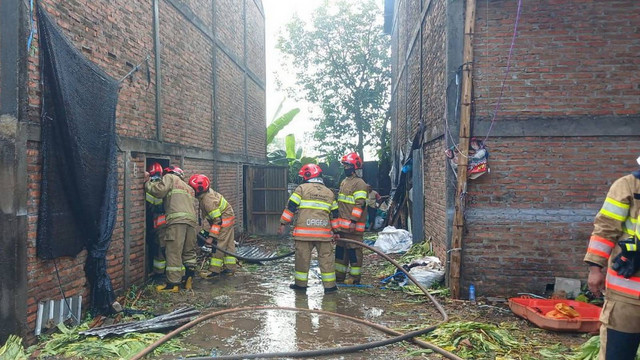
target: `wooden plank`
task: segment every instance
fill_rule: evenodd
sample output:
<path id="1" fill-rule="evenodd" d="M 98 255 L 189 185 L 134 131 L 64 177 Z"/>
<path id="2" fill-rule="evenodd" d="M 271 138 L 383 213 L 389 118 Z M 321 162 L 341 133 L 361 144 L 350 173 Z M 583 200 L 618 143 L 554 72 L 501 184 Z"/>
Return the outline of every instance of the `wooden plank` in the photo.
<path id="1" fill-rule="evenodd" d="M 451 293 L 454 299 L 460 299 L 460 279 L 461 257 L 463 245 L 462 240 L 464 229 L 464 211 L 466 199 L 468 154 L 470 131 L 470 122 L 472 106 L 473 41 L 473 37 L 475 26 L 475 0 L 467 0 L 466 5 L 465 18 L 463 60 L 462 91 L 461 112 L 460 117 L 459 148 L 460 154 L 458 161 L 457 177 L 458 179 L 455 200 L 455 212 L 453 224 L 453 228 L 449 274 L 449 281 Z"/>
<path id="2" fill-rule="evenodd" d="M 263 187 L 261 188 L 253 188 L 254 191 L 285 191 L 289 190 L 287 188 L 271 187 Z"/>

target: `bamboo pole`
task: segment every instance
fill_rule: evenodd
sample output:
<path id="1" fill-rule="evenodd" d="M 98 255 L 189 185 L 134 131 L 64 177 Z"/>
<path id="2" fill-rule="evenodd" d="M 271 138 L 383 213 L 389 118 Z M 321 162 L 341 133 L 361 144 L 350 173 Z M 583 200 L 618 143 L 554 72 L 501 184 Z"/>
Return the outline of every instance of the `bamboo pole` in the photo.
<path id="1" fill-rule="evenodd" d="M 475 22 L 476 0 L 466 0 L 463 58 L 462 91 L 461 111 L 460 116 L 459 147 L 460 154 L 458 157 L 457 180 L 457 189 L 455 199 L 455 213 L 453 223 L 453 228 L 452 239 L 449 274 L 449 279 L 451 294 L 454 299 L 460 298 L 460 274 L 461 264 L 462 242 L 464 227 L 464 216 L 465 198 L 467 186 L 467 175 L 468 155 L 470 132 L 470 122 L 472 106 L 473 40 Z"/>

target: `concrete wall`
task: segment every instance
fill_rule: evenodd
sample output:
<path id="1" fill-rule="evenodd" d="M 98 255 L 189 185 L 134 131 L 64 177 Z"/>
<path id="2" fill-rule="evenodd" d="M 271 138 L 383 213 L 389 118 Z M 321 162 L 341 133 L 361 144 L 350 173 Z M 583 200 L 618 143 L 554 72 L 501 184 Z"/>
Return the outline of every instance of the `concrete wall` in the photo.
<path id="1" fill-rule="evenodd" d="M 609 185 L 617 178 L 635 169 L 640 137 L 640 59 L 640 39 L 637 35 L 640 9 L 636 1 L 524 1 L 509 75 L 505 83 L 501 109 L 488 139 L 490 173 L 469 182 L 462 259 L 462 293 L 473 282 L 479 295 L 511 295 L 521 291 L 542 293 L 555 276 L 586 278 L 582 261 L 594 217 L 602 203 Z M 449 247 L 453 208 L 452 193 L 456 183 L 442 153 L 452 143 L 443 124 L 446 116 L 452 137 L 457 143 L 459 116 L 455 75 L 462 63 L 462 32 L 464 1 L 396 0 L 393 33 L 393 84 L 397 84 L 393 97 L 392 120 L 394 125 L 393 142 L 396 155 L 412 138 L 419 118 L 427 125 L 425 140 L 425 235 L 433 238 L 436 254 L 444 260 Z M 516 13 L 517 1 L 477 1 L 474 52 L 472 135 L 483 139 L 488 133 L 495 106 L 500 96 Z M 411 80 L 416 67 L 411 49 L 416 26 L 422 23 L 422 68 L 419 73 L 424 84 L 419 97 Z"/>
<path id="2" fill-rule="evenodd" d="M 170 159 L 171 163 L 182 166 L 188 176 L 197 172 L 210 176 L 214 185 L 229 201 L 236 211 L 238 231 L 242 231 L 243 218 L 242 167 L 248 164 L 261 164 L 266 161 L 265 120 L 264 14 L 260 0 L 227 1 L 211 0 L 73 1 L 41 0 L 40 4 L 50 13 L 66 36 L 82 54 L 118 80 L 149 54 L 151 84 L 147 84 L 144 70 L 122 83 L 116 117 L 116 125 L 119 141 L 118 163 L 120 168 L 117 221 L 107 257 L 109 274 L 116 292 L 121 292 L 132 284 L 140 284 L 145 277 L 145 206 L 142 187 L 147 158 Z M 62 289 L 67 297 L 82 293 L 86 300 L 90 297 L 83 269 L 87 251 L 81 252 L 77 257 L 43 261 L 36 257 L 35 245 L 42 164 L 39 132 L 40 95 L 37 34 L 30 55 L 25 63 L 23 89 L 24 115 L 19 119 L 25 129 L 25 170 L 25 225 L 16 233 L 24 235 L 26 288 L 20 299 L 28 309 L 11 311 L 27 323 L 28 337 L 32 334 L 39 300 L 60 298 L 59 284 L 55 276 L 55 265 L 59 271 Z M 154 5 L 158 16 L 154 18 Z"/>

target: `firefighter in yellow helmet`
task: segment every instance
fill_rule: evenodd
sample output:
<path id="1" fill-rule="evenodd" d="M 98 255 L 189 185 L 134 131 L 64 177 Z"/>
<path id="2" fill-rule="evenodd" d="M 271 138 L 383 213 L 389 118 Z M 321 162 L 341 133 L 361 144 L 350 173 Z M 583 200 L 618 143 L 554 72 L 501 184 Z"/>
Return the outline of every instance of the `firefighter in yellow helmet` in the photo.
<path id="1" fill-rule="evenodd" d="M 165 272 L 166 265 L 165 248 L 164 235 L 166 228 L 166 216 L 164 211 L 163 200 L 162 198 L 157 198 L 145 191 L 145 198 L 147 205 L 147 210 L 152 219 L 153 225 L 153 231 L 151 234 L 153 240 L 150 245 L 153 255 L 153 273 L 154 277 L 161 277 Z M 159 181 L 162 177 L 163 171 L 162 166 L 156 162 L 149 166 L 148 171 L 151 182 Z"/>
<path id="2" fill-rule="evenodd" d="M 184 173 L 180 168 L 173 166 L 165 168 L 163 178 L 154 182 L 146 181 L 145 186 L 146 192 L 157 198 L 162 198 L 166 214 L 165 252 L 166 256 L 166 284 L 156 287 L 158 292 L 178 292 L 182 282 L 186 289 L 191 289 L 192 278 L 196 265 L 196 233 L 197 219 L 194 204 L 194 190 L 183 181 Z"/>
<path id="3" fill-rule="evenodd" d="M 366 183 L 358 174 L 362 170 L 363 163 L 359 155 L 354 152 L 341 157 L 346 178 L 341 183 L 338 196 L 339 216 L 339 237 L 362 242 L 364 234 L 367 216 L 366 201 L 368 196 Z M 348 284 L 360 284 L 363 259 L 363 248 L 358 245 L 337 240 L 335 255 L 336 281 Z M 347 279 L 347 271 L 351 277 Z"/>
<path id="4" fill-rule="evenodd" d="M 199 201 L 201 211 L 205 216 L 210 225 L 209 233 L 209 237 L 205 240 L 207 245 L 212 245 L 214 238 L 218 238 L 217 247 L 235 254 L 234 226 L 235 222 L 234 212 L 231 206 L 223 196 L 219 193 L 210 188 L 210 181 L 205 175 L 195 174 L 189 180 L 189 184 L 194 190 Z M 227 254 L 222 251 L 215 251 L 210 258 L 209 271 L 203 277 L 208 278 L 212 278 L 222 273 L 231 274 L 235 272 L 237 260 L 234 256 Z"/>
<path id="5" fill-rule="evenodd" d="M 281 225 L 279 229 L 279 235 L 283 234 L 285 230 L 285 225 L 293 221 L 295 213 L 297 213 L 293 234 L 295 241 L 295 282 L 289 286 L 295 290 L 306 290 L 308 282 L 308 276 L 312 250 L 316 248 L 323 286 L 325 294 L 337 291 L 336 282 L 336 276 L 334 264 L 334 254 L 332 241 L 334 237 L 333 228 L 337 229 L 338 207 L 333 192 L 324 185 L 321 167 L 315 164 L 307 164 L 301 167 L 299 175 L 305 182 L 296 188 L 290 197 L 288 203 L 281 216 Z"/>
<path id="6" fill-rule="evenodd" d="M 591 292 L 597 295 L 606 287 L 606 297 L 600 317 L 601 324 L 600 333 L 600 349 L 599 360 L 634 360 L 640 341 L 640 250 L 638 240 L 640 236 L 640 169 L 616 180 L 610 188 L 603 205 L 595 219 L 592 233 L 584 260 L 589 266 L 588 286 Z M 640 166 L 640 157 L 636 160 Z"/>

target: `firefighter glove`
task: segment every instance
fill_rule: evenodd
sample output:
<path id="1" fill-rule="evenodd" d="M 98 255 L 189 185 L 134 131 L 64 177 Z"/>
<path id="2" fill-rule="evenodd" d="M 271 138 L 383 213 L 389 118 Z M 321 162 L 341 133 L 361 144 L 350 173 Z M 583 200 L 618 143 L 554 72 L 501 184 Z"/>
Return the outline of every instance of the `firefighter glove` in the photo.
<path id="1" fill-rule="evenodd" d="M 622 251 L 613 261 L 611 268 L 615 271 L 617 271 L 620 276 L 627 278 L 631 277 L 640 267 L 640 262 L 638 248 L 638 239 L 635 237 L 620 241 L 618 243 Z"/>

